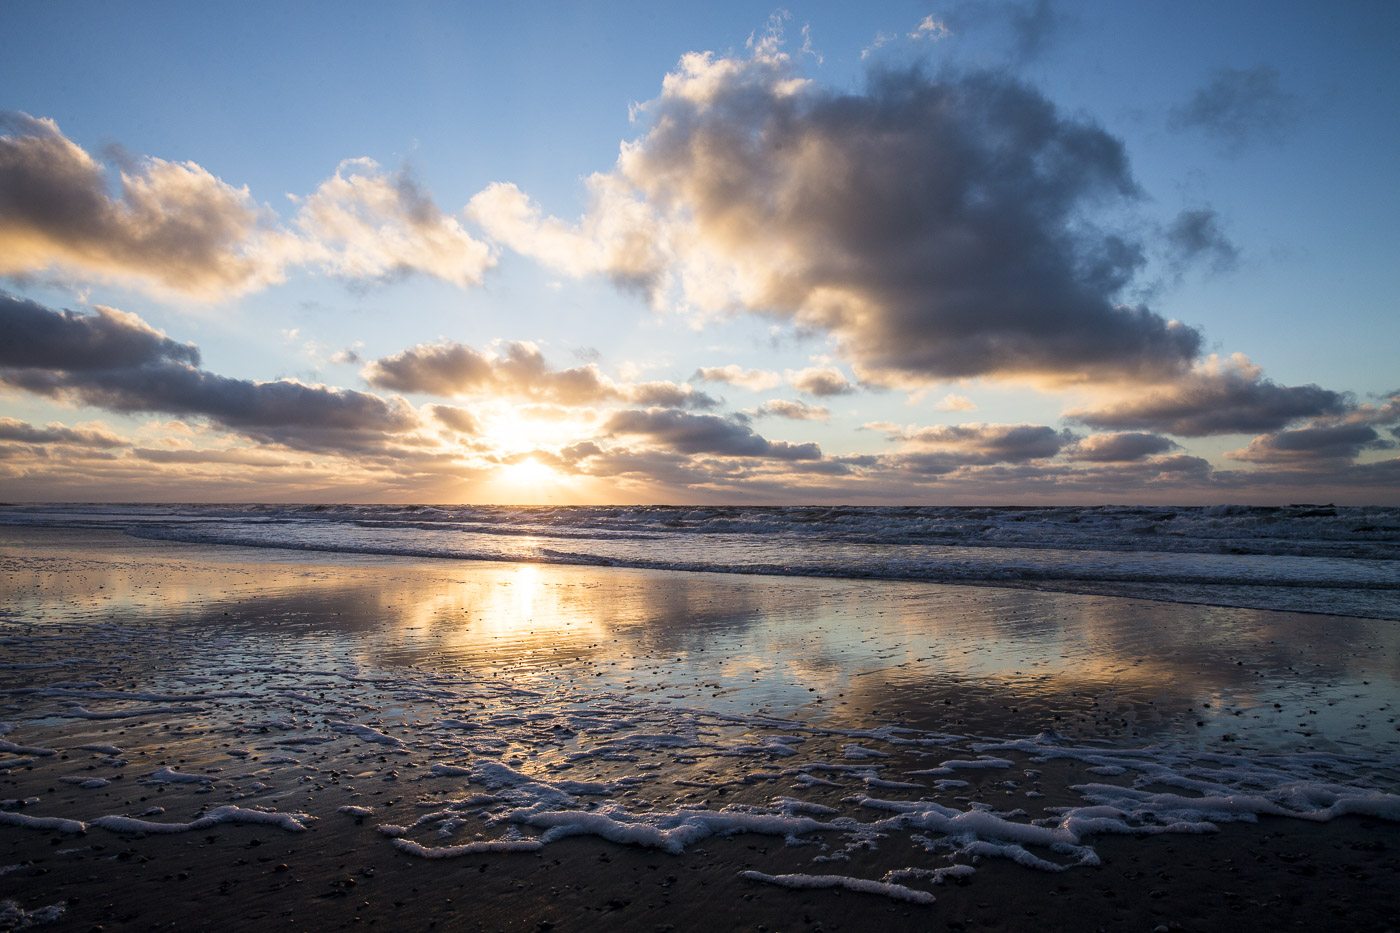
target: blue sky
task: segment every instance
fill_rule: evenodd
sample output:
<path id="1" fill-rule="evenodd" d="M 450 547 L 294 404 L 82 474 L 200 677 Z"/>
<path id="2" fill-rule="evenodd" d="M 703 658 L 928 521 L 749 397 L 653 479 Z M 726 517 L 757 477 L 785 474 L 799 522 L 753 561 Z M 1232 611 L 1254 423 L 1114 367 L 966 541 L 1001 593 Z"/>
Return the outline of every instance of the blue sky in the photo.
<path id="1" fill-rule="evenodd" d="M 604 502 L 1400 502 L 1398 321 L 1400 14 L 1393 5 L 999 2 L 727 5 L 681 10 L 638 4 L 525 3 L 480 10 L 458 4 L 14 4 L 1 7 L 0 271 L 8 349 L 0 352 L 0 495 L 7 499 Z"/>

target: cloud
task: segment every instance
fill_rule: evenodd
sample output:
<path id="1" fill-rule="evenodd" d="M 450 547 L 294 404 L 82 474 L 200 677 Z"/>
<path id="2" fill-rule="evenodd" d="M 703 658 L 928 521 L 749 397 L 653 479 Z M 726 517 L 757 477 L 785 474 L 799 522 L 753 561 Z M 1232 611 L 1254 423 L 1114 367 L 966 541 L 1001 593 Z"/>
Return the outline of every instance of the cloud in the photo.
<path id="1" fill-rule="evenodd" d="M 856 388 L 839 369 L 832 367 L 810 367 L 799 371 L 787 370 L 784 375 L 789 384 L 801 392 L 816 396 L 827 397 L 854 393 Z"/>
<path id="2" fill-rule="evenodd" d="M 588 178 L 589 211 L 576 226 L 544 215 L 542 209 L 513 184 L 494 183 L 471 199 L 466 213 L 494 240 L 563 273 L 576 277 L 604 274 L 623 287 L 639 292 L 657 303 L 669 280 L 666 274 L 667 259 L 655 216 L 617 177 L 599 173 Z"/>
<path id="3" fill-rule="evenodd" d="M 941 7 L 941 15 L 927 15 L 907 37 L 912 40 L 939 41 L 955 36 L 977 35 L 981 45 L 993 42 L 1006 44 L 1005 55 L 1017 64 L 1026 64 L 1040 58 L 1050 50 L 1072 20 L 1063 14 L 1048 0 L 1029 0 L 1025 2 L 1004 2 L 1000 0 L 971 0 Z M 881 34 L 870 48 L 863 52 L 862 57 L 892 40 L 894 36 Z"/>
<path id="4" fill-rule="evenodd" d="M 9 441 L 30 444 L 57 444 L 100 449 L 111 449 L 129 446 L 127 441 L 107 431 L 93 428 L 71 428 L 56 422 L 50 423 L 42 428 L 37 428 L 24 421 L 0 416 L 0 441 Z"/>
<path id="5" fill-rule="evenodd" d="M 1374 428 L 1365 424 L 1340 422 L 1309 425 L 1303 428 L 1264 435 L 1254 438 L 1246 448 L 1228 452 L 1224 455 L 1232 460 L 1278 465 L 1315 465 L 1323 461 L 1352 461 L 1365 450 L 1392 449 L 1396 446 L 1395 442 L 1383 439 Z"/>
<path id="6" fill-rule="evenodd" d="M 618 398 L 629 403 L 653 406 L 701 408 L 713 408 L 719 403 L 706 393 L 694 390 L 690 386 L 661 380 L 617 385 Z"/>
<path id="7" fill-rule="evenodd" d="M 1178 270 L 1198 261 L 1207 263 L 1211 271 L 1218 273 L 1230 271 L 1237 267 L 1239 260 L 1239 250 L 1221 230 L 1218 213 L 1210 209 L 1183 210 L 1167 229 L 1164 238 L 1170 260 Z"/>
<path id="8" fill-rule="evenodd" d="M 793 444 L 766 439 L 741 424 L 713 415 L 699 415 L 664 409 L 627 410 L 614 413 L 605 423 L 604 430 L 614 436 L 641 436 L 683 454 L 712 454 L 734 457 L 764 457 L 783 460 L 815 460 L 822 456 L 816 443 Z"/>
<path id="9" fill-rule="evenodd" d="M 940 451 L 905 451 L 881 456 L 878 470 L 865 474 L 883 487 L 902 489 L 904 496 L 917 495 L 920 488 L 936 487 L 939 494 L 959 502 L 974 503 L 1009 497 L 1048 497 L 1049 501 L 1081 503 L 1086 499 L 1127 494 L 1141 495 L 1146 490 L 1169 490 L 1174 494 L 1214 495 L 1214 474 L 1209 463 L 1202 458 L 1184 455 L 1153 457 L 1138 461 L 1096 463 L 1086 467 L 1038 460 L 1019 463 L 969 464 L 953 453 Z"/>
<path id="10" fill-rule="evenodd" d="M 406 170 L 387 174 L 371 159 L 353 159 L 342 162 L 333 177 L 322 183 L 314 194 L 296 200 L 300 207 L 295 222 L 306 242 L 306 261 L 313 261 L 330 273 L 351 279 L 388 280 L 418 271 L 464 288 L 481 284 L 485 271 L 495 264 L 488 245 L 469 236 L 457 220 L 444 214 Z"/>
<path id="11" fill-rule="evenodd" d="M 706 381 L 727 383 L 757 392 L 774 388 L 782 383 L 782 376 L 775 372 L 756 369 L 745 370 L 734 363 L 723 367 L 704 367 L 697 370 L 692 378 Z"/>
<path id="12" fill-rule="evenodd" d="M 977 410 L 978 406 L 968 398 L 954 393 L 950 393 L 934 406 L 936 410 L 948 412 L 961 411 L 972 411 Z"/>
<path id="13" fill-rule="evenodd" d="M 778 399 L 766 401 L 761 404 L 755 413 L 760 417 L 772 415 L 794 420 L 816 420 L 827 421 L 830 417 L 830 411 L 822 406 L 811 406 L 799 400 L 785 400 Z"/>
<path id="14" fill-rule="evenodd" d="M 823 89 L 800 77 L 788 56 L 765 42 L 744 59 L 689 53 L 664 81 L 661 96 L 636 109 L 648 129 L 623 148 L 609 185 L 626 190 L 638 234 L 657 244 L 651 258 L 666 262 L 684 305 L 709 314 L 741 309 L 831 333 L 864 382 L 902 384 L 976 375 L 1029 376 L 1068 382 L 1099 376 L 1155 378 L 1184 369 L 1200 350 L 1201 334 L 1140 307 L 1120 307 L 1117 296 L 1145 261 L 1139 244 L 1091 225 L 1091 211 L 1128 205 L 1138 196 L 1121 141 L 1081 117 L 1064 115 L 1034 89 L 1001 72 L 950 73 L 937 80 L 918 71 L 876 71 L 860 94 Z M 510 242 L 538 258 L 552 252 L 545 232 Z M 536 219 L 541 232 L 554 222 Z"/>
<path id="15" fill-rule="evenodd" d="M 716 462 L 712 461 L 701 462 L 690 456 L 651 448 L 638 450 L 622 447 L 602 449 L 592 443 L 568 449 L 567 456 L 539 458 L 557 469 L 588 474 L 593 477 L 626 478 L 645 491 L 659 487 L 682 488 L 706 485 L 717 478 Z"/>
<path id="16" fill-rule="evenodd" d="M 1006 8 L 1015 41 L 1015 51 L 1022 62 L 1037 59 L 1049 49 L 1070 20 L 1056 11 L 1050 0 L 1034 0 L 1024 4 L 1007 4 Z"/>
<path id="17" fill-rule="evenodd" d="M 201 357 L 194 344 L 180 344 L 147 324 L 135 315 L 105 306 L 96 306 L 96 314 L 86 315 L 67 310 L 55 312 L 33 301 L 0 293 L 0 321 L 6 338 L 0 342 L 0 367 L 44 368 L 77 371 L 135 367 L 164 362 L 174 362 L 198 365 Z"/>
<path id="18" fill-rule="evenodd" d="M 478 435 L 481 431 L 481 424 L 475 415 L 464 409 L 455 406 L 441 405 L 434 405 L 428 408 L 434 417 L 449 428 L 461 434 L 470 435 Z"/>
<path id="19" fill-rule="evenodd" d="M 1365 403 L 1357 405 L 1345 417 L 1346 423 L 1384 425 L 1400 425 L 1400 391 L 1389 393 L 1380 399 L 1380 405 Z"/>
<path id="20" fill-rule="evenodd" d="M 55 268 L 94 276 L 126 279 L 210 299 L 280 281 L 279 238 L 271 226 L 270 214 L 254 202 L 246 188 L 234 188 L 193 162 L 171 162 L 155 158 L 132 160 L 118 171 L 120 197 L 109 196 L 107 168 L 63 135 L 54 121 L 18 112 L 2 112 L 0 120 L 0 200 L 0 275 L 18 275 Z"/>
<path id="21" fill-rule="evenodd" d="M 1398 443 L 1383 436 L 1376 428 L 1388 426 L 1391 435 L 1400 440 L 1400 393 L 1392 393 L 1377 404 L 1360 404 L 1351 406 L 1340 416 L 1319 418 L 1298 428 L 1265 434 L 1253 438 L 1247 447 L 1225 453 L 1226 458 L 1294 470 L 1314 468 L 1339 470 L 1343 467 L 1358 467 L 1364 465 L 1348 464 L 1366 451 L 1395 449 Z M 1355 468 L 1347 472 L 1355 476 L 1362 475 Z"/>
<path id="22" fill-rule="evenodd" d="M 1065 451 L 1065 455 L 1072 460 L 1106 463 L 1115 463 L 1139 461 L 1178 448 L 1177 444 L 1168 438 L 1146 433 L 1119 433 L 1115 434 L 1096 434 L 1080 439 Z"/>
<path id="23" fill-rule="evenodd" d="M 536 345 L 526 342 L 505 342 L 498 352 L 481 352 L 463 343 L 421 344 L 394 355 L 371 362 L 361 373 L 372 386 L 396 391 L 444 396 L 507 396 L 572 405 L 583 405 L 603 401 L 620 401 L 633 404 L 706 408 L 718 404 L 712 397 L 689 386 L 663 381 L 619 384 L 601 373 L 595 363 L 563 370 L 551 369 Z"/>
<path id="24" fill-rule="evenodd" d="M 13 370 L 0 372 L 0 382 L 37 394 L 66 399 L 120 413 L 159 412 L 207 418 L 221 426 L 259 440 L 310 450 L 372 452 L 381 448 L 387 436 L 414 430 L 419 423 L 408 406 L 360 392 L 290 381 L 260 382 L 225 377 L 173 362 L 124 370 L 97 370 L 77 374 L 40 370 Z"/>
<path id="25" fill-rule="evenodd" d="M 904 442 L 917 447 L 933 448 L 936 454 L 931 457 L 924 453 L 902 456 L 927 459 L 931 462 L 965 464 L 1017 463 L 1056 456 L 1063 446 L 1073 440 L 1073 435 L 1042 425 L 969 423 L 955 426 L 942 425 L 912 429 L 891 428 L 886 436 L 891 440 Z"/>
<path id="26" fill-rule="evenodd" d="M 909 38 L 937 41 L 950 37 L 953 33 L 943 21 L 930 14 L 922 20 L 913 32 L 909 33 Z"/>
<path id="27" fill-rule="evenodd" d="M 494 381 L 496 359 L 490 355 L 481 353 L 469 346 L 457 343 L 442 343 L 433 345 L 419 345 L 389 357 L 370 362 L 361 373 L 372 386 L 403 392 L 421 393 L 448 397 L 467 394 L 480 390 Z M 521 346 L 517 353 L 526 357 L 533 348 Z"/>
<path id="28" fill-rule="evenodd" d="M 887 44 L 895 40 L 898 35 L 882 32 L 878 32 L 870 44 L 865 47 L 861 51 L 860 56 L 862 60 L 868 59 L 877 51 Z"/>
<path id="29" fill-rule="evenodd" d="M 257 382 L 220 376 L 197 368 L 198 350 L 165 337 L 136 316 L 104 307 L 95 316 L 53 311 L 30 301 L 8 298 L 0 302 L 0 331 L 17 338 L 6 340 L 0 353 L 0 383 L 22 390 L 121 413 L 156 412 L 208 418 L 214 424 L 259 440 L 310 450 L 373 451 L 382 449 L 388 437 L 413 431 L 420 425 L 417 416 L 402 400 L 386 400 L 371 394 L 289 381 Z"/>
<path id="30" fill-rule="evenodd" d="M 1099 429 L 1160 431 L 1181 436 L 1195 436 L 1272 431 L 1303 418 L 1344 413 L 1351 406 L 1347 396 L 1312 384 L 1294 387 L 1278 385 L 1262 376 L 1262 371 L 1240 353 L 1227 358 L 1211 356 L 1181 378 L 1155 391 L 1142 392 L 1103 407 L 1070 411 L 1067 417 Z"/>
<path id="31" fill-rule="evenodd" d="M 417 271 L 465 287 L 477 285 L 494 262 L 488 245 L 469 236 L 458 221 L 442 213 L 407 171 L 385 173 L 370 159 L 348 159 L 312 195 L 292 199 L 299 205 L 294 232 L 283 227 L 270 209 L 256 202 L 246 187 L 233 187 L 194 162 L 172 162 L 153 157 L 131 157 L 112 150 L 120 194 L 109 195 L 110 169 L 63 135 L 55 122 L 16 112 L 0 112 L 0 275 L 24 275 L 53 269 L 83 277 L 111 278 L 213 301 L 283 281 L 288 266 L 305 265 L 356 280 L 387 280 Z"/>
<path id="32" fill-rule="evenodd" d="M 132 454 L 139 459 L 160 464 L 230 464 L 240 466 L 269 467 L 284 467 L 290 465 L 286 459 L 253 449 L 243 448 L 213 449 L 169 449 L 137 448 Z"/>
<path id="33" fill-rule="evenodd" d="M 1073 19 L 1061 13 L 1049 0 L 1029 0 L 1025 2 L 1002 2 L 998 0 L 970 0 L 945 7 L 940 17 L 927 16 L 909 38 L 943 39 L 953 35 L 964 36 L 977 33 L 982 44 L 990 40 L 1009 43 L 1005 54 L 1017 64 L 1026 64 L 1040 58 L 1052 47 Z"/>
<path id="34" fill-rule="evenodd" d="M 1216 141 L 1226 155 L 1236 155 L 1255 143 L 1280 143 L 1300 120 L 1302 110 L 1299 99 L 1281 88 L 1278 70 L 1269 66 L 1260 65 L 1250 69 L 1223 68 L 1214 73 L 1207 85 L 1197 90 L 1189 102 L 1172 110 L 1168 119 L 1168 128 L 1175 130 L 1197 129 Z"/>
<path id="35" fill-rule="evenodd" d="M 338 365 L 356 365 L 362 363 L 363 359 L 359 355 L 358 346 L 343 349 L 335 352 L 330 358 L 330 361 Z"/>

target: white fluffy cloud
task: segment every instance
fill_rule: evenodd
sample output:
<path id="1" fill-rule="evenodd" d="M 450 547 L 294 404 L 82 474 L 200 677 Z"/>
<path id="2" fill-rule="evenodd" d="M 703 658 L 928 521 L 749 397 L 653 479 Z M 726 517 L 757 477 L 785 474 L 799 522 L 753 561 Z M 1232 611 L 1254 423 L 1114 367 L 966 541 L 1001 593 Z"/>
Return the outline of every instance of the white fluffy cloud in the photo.
<path id="1" fill-rule="evenodd" d="M 614 176 L 596 174 L 589 179 L 590 211 L 574 226 L 549 216 L 512 183 L 494 183 L 473 197 L 466 213 L 493 239 L 545 265 L 572 276 L 604 274 L 622 286 L 637 290 L 659 303 L 669 280 L 666 274 L 667 259 L 656 216 Z"/>
<path id="2" fill-rule="evenodd" d="M 155 158 L 129 159 L 114 173 L 121 189 L 118 197 L 109 195 L 109 169 L 62 134 L 56 122 L 13 111 L 0 115 L 0 274 L 13 275 L 53 270 L 82 276 L 133 281 L 153 288 L 209 298 L 253 289 L 280 280 L 288 238 L 274 229 L 272 215 L 253 200 L 247 188 L 230 185 L 193 162 L 173 162 Z"/>
<path id="3" fill-rule="evenodd" d="M 296 224 L 302 235 L 304 261 L 314 262 L 333 274 L 355 279 L 387 279 L 414 272 L 426 274 L 465 288 L 481 284 L 485 271 L 495 264 L 489 246 L 469 235 L 459 221 L 443 213 L 406 172 L 386 173 L 371 159 L 354 159 L 343 162 L 332 177 L 321 184 L 315 193 L 300 200 Z"/>
<path id="4" fill-rule="evenodd" d="M 0 275 L 19 275 L 50 271 L 85 279 L 113 279 L 205 300 L 217 300 L 282 281 L 289 266 L 307 265 L 346 278 L 380 280 L 411 273 L 427 274 L 464 287 L 477 285 L 494 260 L 487 244 L 470 236 L 459 221 L 441 212 L 406 172 L 386 173 L 370 160 L 348 160 L 311 195 L 293 199 L 299 207 L 291 229 L 281 224 L 273 210 L 256 202 L 247 188 L 230 185 L 196 163 L 125 157 L 111 168 L 68 139 L 53 121 L 12 112 L 0 114 L 0 259 Z M 113 197 L 107 189 L 114 178 L 121 192 Z"/>
<path id="5" fill-rule="evenodd" d="M 777 387 L 784 380 L 781 375 L 773 371 L 754 369 L 745 370 L 734 363 L 721 367 L 701 367 L 692 378 L 713 382 L 722 382 L 758 392 Z"/>

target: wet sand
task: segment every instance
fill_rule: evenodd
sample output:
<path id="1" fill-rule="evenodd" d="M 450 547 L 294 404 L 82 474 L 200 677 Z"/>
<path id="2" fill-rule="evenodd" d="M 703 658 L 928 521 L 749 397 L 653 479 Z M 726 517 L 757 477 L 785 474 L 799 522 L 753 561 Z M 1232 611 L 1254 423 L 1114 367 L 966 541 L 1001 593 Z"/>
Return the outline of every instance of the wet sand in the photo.
<path id="1" fill-rule="evenodd" d="M 10 724 L 0 756 L 1 813 L 82 822 L 81 833 L 21 821 L 0 826 L 0 930 L 26 922 L 20 912 L 62 907 L 54 929 L 430 929 L 1034 929 L 1396 929 L 1394 822 L 1373 815 L 1215 823 L 1217 832 L 1162 832 L 1145 816 L 1130 821 L 1141 833 L 1093 833 L 1069 850 L 1026 844 L 1021 851 L 1065 870 L 1044 871 L 974 847 L 1014 842 L 1001 830 L 1086 804 L 1086 784 L 1134 784 L 1133 753 L 1146 748 L 1169 782 L 1140 787 L 1187 793 L 1169 781 L 1271 762 L 1277 774 L 1352 789 L 1384 816 L 1398 785 L 1400 645 L 1395 623 L 985 588 L 354 557 L 159 544 L 108 533 L 0 531 L 0 721 Z M 991 829 L 965 843 L 892 822 L 892 806 L 922 802 L 958 813 L 997 815 Z M 218 820 L 174 833 L 97 823 L 108 815 L 185 825 L 229 806 L 234 820 L 285 813 L 302 827 Z M 741 873 L 890 881 L 883 894 L 840 888 L 789 890 Z M 595 814 L 604 832 L 544 839 L 562 816 Z M 715 830 L 665 850 L 657 832 L 713 818 Z M 812 828 L 801 820 L 879 825 L 880 829 Z M 959 865 L 976 869 L 935 881 L 926 873 Z M 398 826 L 414 854 L 380 828 Z"/>

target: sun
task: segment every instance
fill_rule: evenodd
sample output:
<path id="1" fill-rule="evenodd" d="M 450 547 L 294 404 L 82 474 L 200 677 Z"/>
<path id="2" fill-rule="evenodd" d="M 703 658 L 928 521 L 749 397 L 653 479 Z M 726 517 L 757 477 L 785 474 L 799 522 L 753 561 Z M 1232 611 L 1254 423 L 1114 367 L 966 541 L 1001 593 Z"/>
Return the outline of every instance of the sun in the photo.
<path id="1" fill-rule="evenodd" d="M 488 407 L 479 416 L 482 428 L 473 442 L 473 451 L 490 471 L 480 479 L 474 495 L 515 504 L 549 503 L 576 499 L 588 485 L 586 478 L 570 467 L 570 459 L 564 452 L 569 445 L 594 434 L 593 418 L 554 406 L 521 406 L 498 403 Z"/>
<path id="2" fill-rule="evenodd" d="M 518 487 L 535 487 L 556 485 L 564 479 L 557 471 L 533 458 L 528 457 L 515 462 L 503 465 L 500 469 L 500 481 Z"/>

